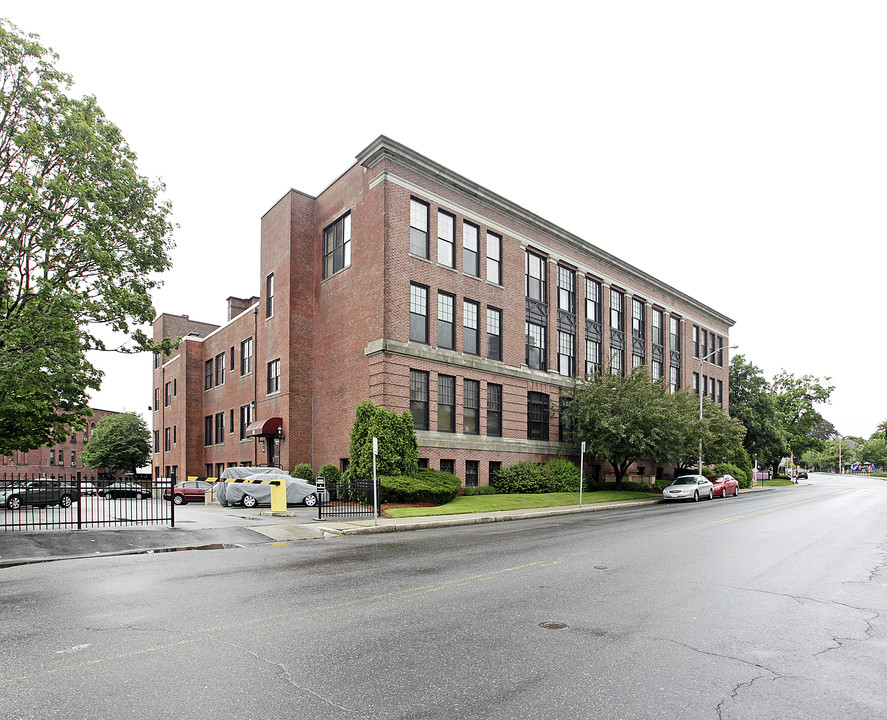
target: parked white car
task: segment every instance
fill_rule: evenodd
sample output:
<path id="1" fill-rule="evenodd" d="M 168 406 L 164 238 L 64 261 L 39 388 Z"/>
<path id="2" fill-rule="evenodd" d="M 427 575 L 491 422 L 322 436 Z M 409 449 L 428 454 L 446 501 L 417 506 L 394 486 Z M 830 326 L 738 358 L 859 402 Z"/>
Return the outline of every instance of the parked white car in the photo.
<path id="1" fill-rule="evenodd" d="M 713 484 L 709 479 L 701 475 L 690 475 L 677 478 L 674 482 L 663 490 L 663 500 L 687 500 L 698 501 L 702 498 L 712 499 L 713 495 Z"/>

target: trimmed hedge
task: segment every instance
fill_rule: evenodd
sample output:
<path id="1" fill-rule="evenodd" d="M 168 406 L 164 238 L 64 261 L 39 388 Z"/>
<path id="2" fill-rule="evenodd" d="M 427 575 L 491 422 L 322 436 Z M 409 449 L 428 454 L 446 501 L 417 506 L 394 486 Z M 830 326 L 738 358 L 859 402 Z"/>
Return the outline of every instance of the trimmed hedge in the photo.
<path id="1" fill-rule="evenodd" d="M 464 496 L 490 495 L 497 494 L 495 488 L 488 485 L 489 486 L 466 487 L 462 488 L 461 493 Z"/>
<path id="2" fill-rule="evenodd" d="M 291 477 L 303 479 L 313 482 L 314 478 L 312 467 L 306 463 L 300 463 L 294 467 L 290 474 Z"/>
<path id="3" fill-rule="evenodd" d="M 542 475 L 539 465 L 526 461 L 522 461 L 511 466 L 501 469 L 490 482 L 497 492 L 505 494 L 534 493 L 546 492 L 546 482 Z"/>
<path id="4" fill-rule="evenodd" d="M 549 492 L 579 492 L 580 477 L 579 468 L 572 462 L 566 458 L 561 457 L 557 457 L 549 460 L 542 466 L 541 471 Z"/>
<path id="5" fill-rule="evenodd" d="M 417 477 L 403 476 L 382 476 L 380 480 L 382 497 L 380 502 L 387 503 L 406 503 L 427 502 L 441 505 L 452 501 L 457 495 L 461 487 L 461 480 L 455 476 L 438 470 L 420 470 Z"/>
<path id="6" fill-rule="evenodd" d="M 738 482 L 740 488 L 747 488 L 751 486 L 750 479 L 747 473 L 737 466 L 730 463 L 719 463 L 717 474 L 728 474 L 733 476 Z"/>

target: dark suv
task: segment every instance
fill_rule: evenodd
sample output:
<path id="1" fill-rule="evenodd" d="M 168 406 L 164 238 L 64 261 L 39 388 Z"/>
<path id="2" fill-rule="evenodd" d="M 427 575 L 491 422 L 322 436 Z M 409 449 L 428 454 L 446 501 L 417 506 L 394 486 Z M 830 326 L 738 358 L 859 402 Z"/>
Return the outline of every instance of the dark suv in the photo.
<path id="1" fill-rule="evenodd" d="M 0 489 L 0 505 L 13 510 L 17 509 L 24 505 L 34 505 L 38 506 L 57 505 L 67 508 L 74 502 L 79 500 L 79 493 L 72 487 L 50 479 L 41 478 L 37 479 L 13 481 Z"/>

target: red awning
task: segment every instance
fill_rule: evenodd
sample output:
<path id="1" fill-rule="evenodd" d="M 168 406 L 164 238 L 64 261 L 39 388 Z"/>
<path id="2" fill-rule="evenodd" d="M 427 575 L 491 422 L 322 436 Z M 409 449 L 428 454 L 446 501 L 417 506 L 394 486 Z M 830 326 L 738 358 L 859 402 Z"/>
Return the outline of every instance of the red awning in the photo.
<path id="1" fill-rule="evenodd" d="M 280 436 L 282 428 L 282 418 L 278 417 L 273 417 L 263 421 L 258 421 L 251 424 L 246 428 L 246 437 L 267 436 Z"/>

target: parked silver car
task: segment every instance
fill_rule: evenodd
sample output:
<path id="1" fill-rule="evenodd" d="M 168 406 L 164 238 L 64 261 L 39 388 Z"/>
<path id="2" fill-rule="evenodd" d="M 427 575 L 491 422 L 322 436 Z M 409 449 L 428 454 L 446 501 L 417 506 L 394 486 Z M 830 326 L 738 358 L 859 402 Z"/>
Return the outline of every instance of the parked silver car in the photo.
<path id="1" fill-rule="evenodd" d="M 249 508 L 259 505 L 271 505 L 271 485 L 253 481 L 279 480 L 286 483 L 286 497 L 287 505 L 304 504 L 310 507 L 318 503 L 317 487 L 305 480 L 291 477 L 277 468 L 251 468 L 239 467 L 225 469 L 216 485 L 216 497 L 221 505 L 228 506 L 242 505 Z"/>
<path id="2" fill-rule="evenodd" d="M 700 475 L 690 475 L 677 478 L 674 482 L 663 490 L 663 500 L 687 500 L 698 501 L 702 498 L 712 499 L 713 495 L 713 485 L 709 479 Z"/>

